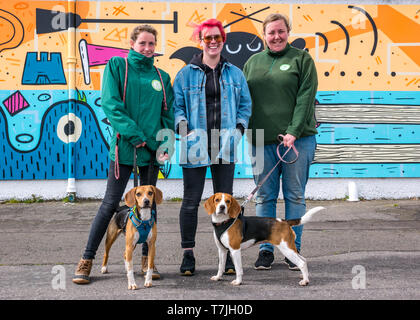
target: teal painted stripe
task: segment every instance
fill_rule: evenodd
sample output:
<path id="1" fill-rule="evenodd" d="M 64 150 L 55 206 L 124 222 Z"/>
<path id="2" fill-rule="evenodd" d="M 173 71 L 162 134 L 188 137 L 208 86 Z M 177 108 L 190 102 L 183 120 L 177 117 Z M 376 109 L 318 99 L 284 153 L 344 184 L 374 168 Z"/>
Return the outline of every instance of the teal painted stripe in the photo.
<path id="1" fill-rule="evenodd" d="M 369 104 L 404 105 L 420 105 L 420 92 L 412 91 L 318 91 L 316 97 L 320 104 Z"/>
<path id="2" fill-rule="evenodd" d="M 334 124 L 322 123 L 318 128 L 317 143 L 324 144 L 413 144 L 420 143 L 420 125 L 383 124 Z"/>
<path id="3" fill-rule="evenodd" d="M 420 177 L 420 164 L 312 164 L 310 168 L 310 178 L 416 178 Z M 246 178 L 253 179 L 251 165 L 237 165 L 235 169 L 235 178 Z M 172 169 L 169 178 L 174 179 L 182 179 L 182 172 L 181 167 L 172 164 Z M 205 178 L 211 178 L 209 171 Z"/>
<path id="4" fill-rule="evenodd" d="M 394 164 L 396 163 L 388 164 L 385 163 L 381 164 L 312 164 L 310 168 L 310 177 L 313 178 L 399 178 L 397 177 L 408 178 L 420 177 L 420 164 Z"/>

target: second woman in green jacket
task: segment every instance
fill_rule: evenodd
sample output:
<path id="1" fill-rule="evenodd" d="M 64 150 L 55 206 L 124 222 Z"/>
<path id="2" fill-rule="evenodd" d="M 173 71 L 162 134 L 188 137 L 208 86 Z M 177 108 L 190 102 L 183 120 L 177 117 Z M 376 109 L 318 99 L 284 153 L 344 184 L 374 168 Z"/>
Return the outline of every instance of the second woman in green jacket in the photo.
<path id="1" fill-rule="evenodd" d="M 277 202 L 280 190 L 280 178 L 285 207 L 285 220 L 299 219 L 306 213 L 305 190 L 309 175 L 309 169 L 314 157 L 316 146 L 316 122 L 314 116 L 315 103 L 318 81 L 316 68 L 313 60 L 308 52 L 292 47 L 288 42 L 290 26 L 287 16 L 276 13 L 268 16 L 263 23 L 263 33 L 266 46 L 265 50 L 254 55 L 247 61 L 244 67 L 244 72 L 250 91 L 252 99 L 252 115 L 249 122 L 248 140 L 251 144 L 252 155 L 256 155 L 256 159 L 253 163 L 254 182 L 258 185 L 267 177 L 267 179 L 259 189 L 256 195 L 256 216 L 276 218 L 276 212 Z M 255 268 L 259 270 L 270 269 L 274 260 L 273 247 L 269 242 L 260 245 L 259 257 L 255 263 Z M 303 226 L 293 226 L 296 236 L 295 245 L 300 252 Z M 291 270 L 299 270 L 299 268 L 286 258 L 285 261 Z M 284 155 L 287 163 L 283 162 L 277 166 L 279 159 L 278 152 Z M 293 146 L 297 148 L 299 156 L 292 151 L 285 155 L 286 151 Z M 283 141 L 279 147 L 279 134 Z M 258 137 L 260 132 L 264 133 L 263 137 Z"/>

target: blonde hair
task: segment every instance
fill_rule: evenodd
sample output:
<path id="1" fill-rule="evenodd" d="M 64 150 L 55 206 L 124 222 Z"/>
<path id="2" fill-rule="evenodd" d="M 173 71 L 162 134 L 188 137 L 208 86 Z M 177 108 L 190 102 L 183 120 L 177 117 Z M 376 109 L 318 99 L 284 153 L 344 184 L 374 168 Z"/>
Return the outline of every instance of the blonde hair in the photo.
<path id="1" fill-rule="evenodd" d="M 288 17 L 282 14 L 278 13 L 272 13 L 267 16 L 263 22 L 263 33 L 265 34 L 266 27 L 269 23 L 280 20 L 283 20 L 286 26 L 288 32 L 290 32 L 291 28 L 291 26 Z"/>
<path id="2" fill-rule="evenodd" d="M 140 33 L 145 32 L 147 32 L 153 34 L 155 38 L 155 42 L 157 42 L 157 31 L 155 28 L 150 25 L 144 24 L 145 25 L 140 25 L 134 28 L 132 32 L 131 31 L 130 39 L 134 41 L 136 41 Z"/>

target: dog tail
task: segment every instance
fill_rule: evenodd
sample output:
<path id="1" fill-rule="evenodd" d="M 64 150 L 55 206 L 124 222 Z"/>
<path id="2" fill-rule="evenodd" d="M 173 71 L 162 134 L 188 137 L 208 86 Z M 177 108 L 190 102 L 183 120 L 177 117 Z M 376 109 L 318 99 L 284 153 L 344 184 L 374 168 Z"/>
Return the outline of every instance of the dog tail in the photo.
<path id="1" fill-rule="evenodd" d="M 288 226 L 295 226 L 302 225 L 306 223 L 311 220 L 312 216 L 319 211 L 325 209 L 324 207 L 319 206 L 314 208 L 313 208 L 306 212 L 304 216 L 300 219 L 287 220 L 286 222 L 290 225 Z"/>
<path id="2" fill-rule="evenodd" d="M 304 216 L 301 218 L 300 225 L 302 225 L 306 223 L 311 220 L 312 216 L 319 211 L 326 209 L 324 207 L 320 206 L 313 208 L 306 212 Z"/>

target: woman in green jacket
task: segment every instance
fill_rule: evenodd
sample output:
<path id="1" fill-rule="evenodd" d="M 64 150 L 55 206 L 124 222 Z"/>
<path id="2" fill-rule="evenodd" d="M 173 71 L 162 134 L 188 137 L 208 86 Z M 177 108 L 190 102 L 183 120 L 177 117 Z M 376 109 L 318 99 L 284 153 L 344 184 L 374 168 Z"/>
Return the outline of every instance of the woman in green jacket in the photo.
<path id="1" fill-rule="evenodd" d="M 156 185 L 159 169 L 158 163 L 155 156 L 157 150 L 160 162 L 169 158 L 168 154 L 162 155 L 160 146 L 162 142 L 157 139 L 158 132 L 162 129 L 173 129 L 174 119 L 172 106 L 173 102 L 173 93 L 170 77 L 167 73 L 154 67 L 154 56 L 157 37 L 157 31 L 149 25 L 140 25 L 132 31 L 130 43 L 131 48 L 126 59 L 119 57 L 113 57 L 108 61 L 103 76 L 101 98 L 102 107 L 113 129 L 109 153 L 110 163 L 106 192 L 102 203 L 92 224 L 87 244 L 83 255 L 76 269 L 73 282 L 79 284 L 85 284 L 91 282 L 89 277 L 93 259 L 110 221 L 117 208 L 125 190 L 133 169 L 133 151 L 136 150 L 140 176 L 140 185 L 150 184 Z M 142 267 L 147 266 L 147 243 L 143 247 Z M 159 274 L 155 268 L 152 279 L 159 279 Z M 149 166 L 151 161 L 155 162 L 153 166 Z"/>
<path id="2" fill-rule="evenodd" d="M 285 220 L 299 219 L 306 213 L 305 190 L 309 174 L 309 168 L 313 160 L 316 146 L 316 122 L 314 117 L 315 97 L 318 83 L 316 70 L 314 62 L 308 52 L 292 47 L 288 42 L 290 27 L 287 17 L 280 14 L 271 14 L 264 20 L 263 25 L 264 38 L 267 48 L 263 51 L 252 56 L 245 65 L 243 70 L 250 90 L 252 101 L 252 115 L 249 122 L 249 131 L 253 134 L 248 136 L 253 154 L 257 156 L 253 166 L 254 181 L 257 185 L 263 180 L 279 160 L 277 152 L 279 134 L 283 144 L 279 147 L 279 151 L 282 156 L 290 146 L 294 145 L 300 154 L 295 162 L 296 155 L 291 151 L 285 156 L 285 161 L 293 163 L 282 162 L 278 165 L 258 191 L 256 197 L 256 212 L 257 216 L 276 218 L 276 206 L 280 188 L 280 176 L 282 180 L 282 189 L 285 205 Z M 255 269 L 270 269 L 274 260 L 273 247 L 269 242 L 260 246 L 259 256 L 255 264 Z M 296 249 L 300 251 L 303 226 L 293 226 L 296 237 Z M 293 263 L 286 259 L 290 270 L 299 270 Z M 257 136 L 262 129 L 264 133 L 263 140 Z M 263 161 L 258 157 L 264 155 Z"/>

